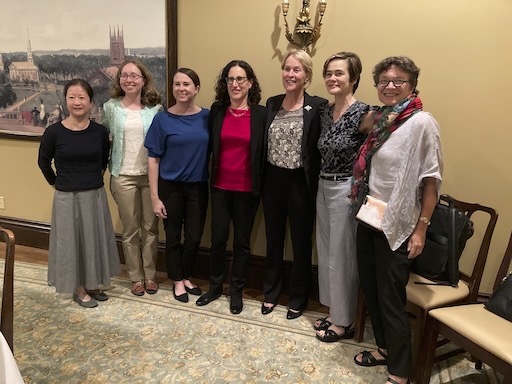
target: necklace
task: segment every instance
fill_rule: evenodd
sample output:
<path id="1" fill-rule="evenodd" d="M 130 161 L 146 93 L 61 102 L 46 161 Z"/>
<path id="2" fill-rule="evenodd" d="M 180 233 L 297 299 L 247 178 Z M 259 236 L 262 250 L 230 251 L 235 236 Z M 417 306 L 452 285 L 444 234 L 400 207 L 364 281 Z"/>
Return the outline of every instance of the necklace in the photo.
<path id="1" fill-rule="evenodd" d="M 228 108 L 228 109 L 232 116 L 236 117 L 235 118 L 244 116 L 247 113 L 248 109 L 243 110 L 243 112 L 241 113 L 235 113 L 233 109 L 232 108 Z"/>

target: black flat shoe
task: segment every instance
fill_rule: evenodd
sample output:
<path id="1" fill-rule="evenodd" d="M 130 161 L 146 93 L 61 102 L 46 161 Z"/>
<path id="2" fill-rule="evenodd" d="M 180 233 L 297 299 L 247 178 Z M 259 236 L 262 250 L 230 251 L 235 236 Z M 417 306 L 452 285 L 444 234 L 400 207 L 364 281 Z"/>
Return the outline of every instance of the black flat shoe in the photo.
<path id="1" fill-rule="evenodd" d="M 239 306 L 237 306 L 231 305 L 230 308 L 230 312 L 235 315 L 240 314 L 243 308 L 243 305 Z"/>
<path id="2" fill-rule="evenodd" d="M 196 305 L 200 306 L 204 306 L 217 299 L 221 296 L 221 293 L 217 293 L 209 291 L 208 291 L 197 299 L 196 304 Z"/>
<path id="3" fill-rule="evenodd" d="M 86 290 L 86 291 L 89 295 L 89 296 L 98 301 L 105 301 L 109 299 L 109 296 L 105 293 L 102 291 L 98 289 L 99 290 Z"/>
<path id="4" fill-rule="evenodd" d="M 175 287 L 173 284 L 173 295 L 176 300 L 181 302 L 186 303 L 189 301 L 188 294 L 186 292 L 180 295 L 176 295 L 175 291 Z"/>
<path id="5" fill-rule="evenodd" d="M 199 296 L 202 294 L 202 290 L 198 287 L 190 288 L 185 286 L 185 289 L 188 294 Z"/>
<path id="6" fill-rule="evenodd" d="M 81 306 L 85 308 L 93 308 L 97 306 L 98 305 L 96 300 L 95 299 L 91 297 L 92 298 L 88 301 L 85 301 L 81 300 L 79 296 L 75 293 L 73 293 L 73 300 Z"/>
<path id="7" fill-rule="evenodd" d="M 296 312 L 289 309 L 287 313 L 286 319 L 291 320 L 299 318 L 303 314 L 303 310 L 299 310 Z"/>
<path id="8" fill-rule="evenodd" d="M 239 296 L 233 297 L 232 295 L 230 303 L 230 312 L 235 315 L 241 313 L 241 312 L 243 308 L 243 302 L 241 297 Z"/>
<path id="9" fill-rule="evenodd" d="M 267 315 L 271 313 L 274 309 L 276 305 L 277 304 L 274 304 L 270 307 L 265 306 L 265 303 L 263 303 L 261 308 L 261 312 L 263 315 Z"/>

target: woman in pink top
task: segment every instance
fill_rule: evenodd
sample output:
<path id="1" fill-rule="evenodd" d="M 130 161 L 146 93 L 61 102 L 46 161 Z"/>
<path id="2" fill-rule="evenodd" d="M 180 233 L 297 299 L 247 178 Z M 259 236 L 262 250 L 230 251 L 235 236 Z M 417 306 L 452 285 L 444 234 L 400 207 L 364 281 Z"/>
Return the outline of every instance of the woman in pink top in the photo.
<path id="1" fill-rule="evenodd" d="M 203 306 L 220 297 L 222 291 L 225 272 L 226 247 L 232 221 L 234 231 L 232 275 L 230 285 L 230 312 L 238 315 L 243 309 L 242 294 L 245 283 L 250 255 L 250 238 L 260 198 L 262 168 L 263 136 L 266 117 L 266 108 L 258 105 L 261 95 L 259 84 L 252 68 L 245 61 L 235 60 L 225 66 L 219 76 L 215 87 L 216 99 L 211 108 L 209 125 L 212 155 L 211 188 L 212 220 L 211 226 L 212 230 L 210 258 L 210 289 L 196 301 L 196 305 Z"/>

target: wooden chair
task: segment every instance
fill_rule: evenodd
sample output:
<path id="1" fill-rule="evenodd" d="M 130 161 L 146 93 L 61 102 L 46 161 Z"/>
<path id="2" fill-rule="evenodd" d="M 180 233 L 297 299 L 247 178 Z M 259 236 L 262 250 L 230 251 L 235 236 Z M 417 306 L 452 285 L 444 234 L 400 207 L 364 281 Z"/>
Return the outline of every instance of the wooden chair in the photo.
<path id="1" fill-rule="evenodd" d="M 430 281 L 413 273 L 412 272 L 406 288 L 407 294 L 407 310 L 416 316 L 416 322 L 414 335 L 413 358 L 413 362 L 416 362 L 420 349 L 420 344 L 427 316 L 429 310 L 450 305 L 466 303 L 476 303 L 478 298 L 478 294 L 487 258 L 492 237 L 498 217 L 498 213 L 492 208 L 472 203 L 466 203 L 455 199 L 447 195 L 444 195 L 440 198 L 451 203 L 457 208 L 463 211 L 471 219 L 474 214 L 478 212 L 483 212 L 489 215 L 489 218 L 471 274 L 467 274 L 460 270 L 460 279 L 458 287 L 432 285 L 416 284 L 416 282 L 428 282 Z"/>
<path id="2" fill-rule="evenodd" d="M 13 232 L 0 226 L 1 239 L 5 242 L 5 264 L 3 280 L 2 301 L 0 323 L 0 329 L 10 348 L 13 352 L 13 281 L 14 263 L 15 237 Z"/>
<path id="3" fill-rule="evenodd" d="M 457 287 L 437 285 L 430 285 L 416 284 L 416 282 L 430 282 L 412 272 L 406 288 L 407 294 L 407 310 L 416 316 L 413 351 L 413 364 L 417 359 L 421 337 L 425 324 L 428 311 L 435 308 L 461 303 L 477 302 L 478 293 L 492 237 L 499 214 L 492 208 L 473 203 L 468 203 L 457 200 L 448 195 L 442 195 L 441 200 L 451 203 L 457 208 L 463 211 L 470 219 L 476 212 L 483 212 L 489 216 L 486 227 L 471 275 L 460 271 L 460 280 Z M 356 341 L 361 342 L 363 338 L 366 309 L 363 296 L 360 291 L 358 307 L 356 315 Z M 467 247 L 462 256 L 463 258 L 467 253 Z"/>
<path id="4" fill-rule="evenodd" d="M 479 360 L 486 363 L 497 371 L 504 374 L 503 384 L 512 384 L 512 330 L 512 322 L 502 318 L 485 309 L 484 304 L 469 304 L 433 309 L 428 314 L 422 341 L 422 359 L 418 362 L 416 379 L 418 384 L 428 384 L 430 379 L 433 364 L 446 356 L 435 356 L 436 347 L 438 343 L 438 336 L 441 335 L 466 351 Z M 507 273 L 512 257 L 512 233 L 495 282 L 494 289 L 499 285 L 502 279 Z"/>

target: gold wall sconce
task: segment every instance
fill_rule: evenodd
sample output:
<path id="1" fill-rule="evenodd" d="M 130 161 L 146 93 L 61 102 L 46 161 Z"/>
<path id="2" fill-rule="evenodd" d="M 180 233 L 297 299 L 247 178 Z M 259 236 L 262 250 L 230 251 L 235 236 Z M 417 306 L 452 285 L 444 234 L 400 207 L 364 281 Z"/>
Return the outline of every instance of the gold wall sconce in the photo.
<path id="1" fill-rule="evenodd" d="M 285 35 L 288 41 L 293 44 L 309 53 L 310 51 L 309 47 L 317 42 L 321 34 L 322 21 L 326 8 L 327 0 L 320 0 L 318 6 L 317 15 L 314 26 L 311 25 L 310 8 L 310 0 L 302 0 L 303 5 L 296 20 L 297 20 L 293 33 L 290 32 L 288 23 L 286 18 L 289 10 L 289 0 L 283 0 L 282 5 L 282 11 L 285 24 Z"/>

